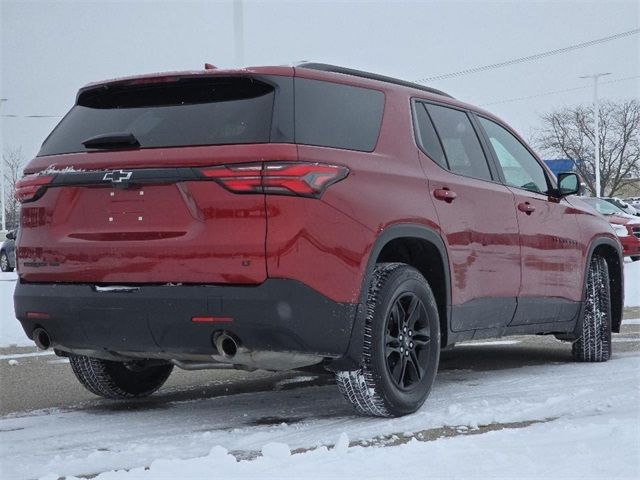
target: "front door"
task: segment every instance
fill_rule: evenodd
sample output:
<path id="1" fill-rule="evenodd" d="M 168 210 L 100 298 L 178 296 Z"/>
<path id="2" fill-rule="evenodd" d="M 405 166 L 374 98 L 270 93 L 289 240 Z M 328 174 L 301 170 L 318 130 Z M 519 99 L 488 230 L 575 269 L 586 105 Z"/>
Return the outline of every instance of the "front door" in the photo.
<path id="1" fill-rule="evenodd" d="M 531 152 L 509 131 L 495 122 L 478 116 L 479 123 L 483 128 L 507 184 L 514 194 L 519 227 L 522 258 L 522 278 L 518 299 L 518 310 L 511 325 L 534 324 L 569 321 L 577 315 L 583 287 L 583 246 L 580 242 L 580 234 L 575 211 L 568 202 L 553 195 L 553 186 L 544 168 Z"/>

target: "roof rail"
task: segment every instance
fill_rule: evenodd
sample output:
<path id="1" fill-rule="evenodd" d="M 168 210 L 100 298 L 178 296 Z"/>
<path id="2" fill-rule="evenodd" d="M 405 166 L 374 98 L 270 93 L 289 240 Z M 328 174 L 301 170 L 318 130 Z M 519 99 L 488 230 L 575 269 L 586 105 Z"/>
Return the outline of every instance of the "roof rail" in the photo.
<path id="1" fill-rule="evenodd" d="M 415 83 L 395 78 L 368 72 L 329 64 L 309 62 L 305 62 L 294 65 L 298 68 L 303 68 L 322 71 L 355 76 L 383 82 L 390 83 L 416 89 L 422 90 L 430 93 L 444 96 L 450 98 L 455 98 L 450 95 L 440 90 Z"/>

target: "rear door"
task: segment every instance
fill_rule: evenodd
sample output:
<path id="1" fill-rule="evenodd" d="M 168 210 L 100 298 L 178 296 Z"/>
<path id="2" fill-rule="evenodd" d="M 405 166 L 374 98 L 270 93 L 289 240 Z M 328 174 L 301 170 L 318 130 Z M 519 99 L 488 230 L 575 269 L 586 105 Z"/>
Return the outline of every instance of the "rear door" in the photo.
<path id="1" fill-rule="evenodd" d="M 450 266 L 452 273 L 452 330 L 457 331 L 503 327 L 511 321 L 516 307 L 516 299 L 520 283 L 520 251 L 513 193 L 498 181 L 486 157 L 484 149 L 468 114 L 462 110 L 429 103 L 414 102 L 414 115 L 417 121 L 417 134 L 421 148 L 420 157 L 429 181 L 429 189 L 434 201 L 441 229 L 448 248 Z"/>
<path id="2" fill-rule="evenodd" d="M 258 284 L 266 278 L 265 244 L 266 232 L 265 198 L 261 191 L 252 191 L 252 182 L 259 182 L 263 163 L 271 160 L 296 161 L 296 146 L 278 141 L 292 141 L 291 77 L 252 78 L 240 77 L 190 78 L 159 82 L 101 86 L 81 92 L 75 105 L 42 146 L 39 156 L 27 167 L 27 182 L 43 183 L 22 206 L 18 260 L 21 279 L 34 282 L 147 283 L 219 283 Z"/>
<path id="3" fill-rule="evenodd" d="M 517 312 L 511 325 L 520 325 L 570 321 L 577 315 L 583 287 L 584 257 L 586 246 L 582 244 L 577 217 L 578 211 L 573 208 L 566 199 L 560 199 L 553 195 L 553 185 L 542 165 L 517 137 L 496 122 L 483 117 L 476 117 L 485 133 L 506 184 L 515 196 L 522 254 L 522 280 L 519 295 Z"/>

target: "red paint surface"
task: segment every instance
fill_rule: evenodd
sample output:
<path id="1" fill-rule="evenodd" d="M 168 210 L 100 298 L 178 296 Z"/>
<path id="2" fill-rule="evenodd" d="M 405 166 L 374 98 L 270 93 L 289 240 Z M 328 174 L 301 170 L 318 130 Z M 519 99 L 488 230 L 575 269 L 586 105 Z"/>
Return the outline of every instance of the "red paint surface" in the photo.
<path id="1" fill-rule="evenodd" d="M 618 237 L 623 247 L 623 254 L 626 256 L 640 256 L 640 236 L 635 236 L 640 234 L 640 221 L 637 217 L 631 218 L 624 216 L 613 215 L 608 217 L 609 222 L 614 224 L 623 225 L 626 227 L 628 235 L 623 237 Z"/>
<path id="2" fill-rule="evenodd" d="M 363 275 L 374 243 L 383 230 L 395 224 L 410 223 L 426 226 L 441 234 L 448 249 L 453 305 L 484 297 L 528 295 L 553 296 L 576 300 L 580 298 L 588 243 L 596 236 L 612 236 L 603 220 L 585 208 L 575 208 L 567 201 L 508 188 L 500 183 L 476 180 L 444 171 L 416 148 L 411 121 L 410 98 L 416 96 L 464 107 L 463 103 L 419 91 L 344 75 L 298 70 L 300 76 L 385 89 L 385 112 L 376 149 L 370 153 L 301 145 L 273 144 L 171 148 L 83 153 L 34 158 L 27 166 L 26 173 L 39 172 L 49 167 L 100 170 L 182 166 L 199 167 L 257 162 L 288 161 L 316 162 L 349 167 L 348 177 L 329 187 L 320 199 L 260 194 L 237 195 L 213 181 L 199 181 L 116 190 L 109 186 L 51 188 L 38 200 L 24 205 L 18 247 L 18 269 L 22 280 L 37 282 L 259 284 L 268 277 L 296 279 L 338 302 L 356 302 L 361 291 Z M 292 75 L 293 69 L 280 67 L 248 70 L 280 75 Z M 244 74 L 248 71 L 207 70 L 196 75 Z M 528 202 L 535 209 L 529 212 L 520 211 L 518 204 Z M 117 81 L 145 81 L 145 77 Z"/>

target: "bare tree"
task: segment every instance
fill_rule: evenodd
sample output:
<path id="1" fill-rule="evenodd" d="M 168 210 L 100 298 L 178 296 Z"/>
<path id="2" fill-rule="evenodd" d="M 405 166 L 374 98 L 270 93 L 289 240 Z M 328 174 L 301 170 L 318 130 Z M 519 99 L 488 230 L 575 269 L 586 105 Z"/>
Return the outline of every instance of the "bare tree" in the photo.
<path id="1" fill-rule="evenodd" d="M 5 189 L 5 208 L 7 229 L 12 229 L 17 228 L 19 221 L 20 204 L 15 198 L 16 183 L 21 176 L 24 163 L 24 156 L 20 147 L 6 147 L 2 156 L 4 163 Z"/>
<path id="2" fill-rule="evenodd" d="M 600 138 L 600 156 L 601 196 L 614 196 L 626 184 L 640 177 L 640 101 L 634 99 L 621 102 L 604 101 L 599 106 Z M 574 107 L 568 107 L 542 115 L 543 127 L 536 133 L 534 142 L 540 150 L 549 155 L 571 159 L 576 163 L 578 171 L 591 191 L 595 193 L 595 151 L 593 107 L 581 105 Z"/>

